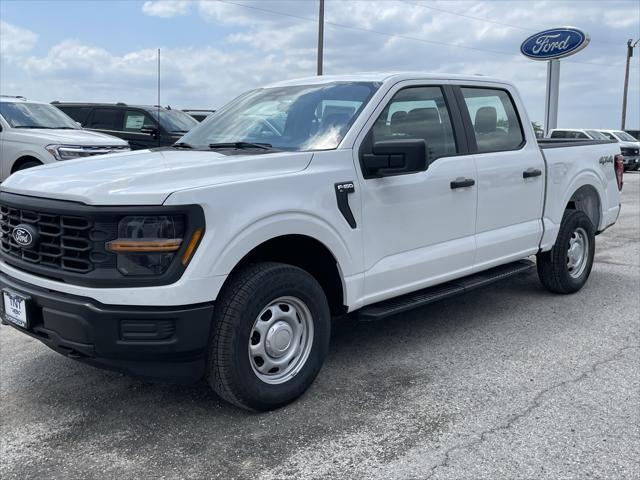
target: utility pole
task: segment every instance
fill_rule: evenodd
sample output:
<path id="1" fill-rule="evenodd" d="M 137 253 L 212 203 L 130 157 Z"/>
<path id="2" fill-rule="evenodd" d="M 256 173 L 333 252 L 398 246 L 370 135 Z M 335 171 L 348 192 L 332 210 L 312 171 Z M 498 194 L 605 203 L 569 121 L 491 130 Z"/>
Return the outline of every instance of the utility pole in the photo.
<path id="1" fill-rule="evenodd" d="M 157 56 L 157 115 L 158 129 L 157 133 L 158 147 L 162 146 L 161 145 L 160 128 L 160 116 L 161 88 L 160 77 L 161 79 L 161 51 L 158 47 Z"/>
<path id="2" fill-rule="evenodd" d="M 632 39 L 629 39 L 627 43 L 627 50 L 626 65 L 624 85 L 623 98 L 622 112 L 621 125 L 621 130 L 625 129 L 628 88 L 630 61 L 633 54 L 633 50 L 640 40 L 636 40 L 634 44 Z"/>
<path id="3" fill-rule="evenodd" d="M 319 76 L 323 75 L 323 49 L 324 27 L 324 0 L 319 0 L 319 13 L 318 36 L 317 59 L 317 75 Z"/>

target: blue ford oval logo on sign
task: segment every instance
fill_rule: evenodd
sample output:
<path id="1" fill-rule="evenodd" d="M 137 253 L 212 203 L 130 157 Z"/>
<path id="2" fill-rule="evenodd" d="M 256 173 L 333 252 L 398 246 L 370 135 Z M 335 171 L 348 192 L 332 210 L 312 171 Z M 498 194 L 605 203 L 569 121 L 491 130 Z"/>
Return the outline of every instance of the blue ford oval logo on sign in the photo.
<path id="1" fill-rule="evenodd" d="M 536 60 L 547 60 L 565 57 L 576 53 L 586 47 L 590 40 L 589 35 L 578 29 L 570 27 L 562 27 L 543 31 L 535 34 L 526 39 L 520 47 L 521 53 L 529 58 Z"/>

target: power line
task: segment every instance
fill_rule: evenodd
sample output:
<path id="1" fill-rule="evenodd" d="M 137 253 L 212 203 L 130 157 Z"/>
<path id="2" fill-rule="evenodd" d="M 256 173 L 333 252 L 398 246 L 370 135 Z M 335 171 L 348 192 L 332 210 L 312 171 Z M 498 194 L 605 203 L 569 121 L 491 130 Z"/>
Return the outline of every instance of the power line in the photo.
<path id="1" fill-rule="evenodd" d="M 404 3 L 428 10 L 436 11 L 453 15 L 473 20 L 494 24 L 527 32 L 535 32 L 535 30 L 545 30 L 547 27 L 538 26 L 530 27 L 529 28 L 493 20 L 483 17 L 479 17 L 461 13 L 440 8 L 411 2 L 404 0 L 396 0 L 399 2 Z M 620 46 L 625 42 L 616 42 L 601 40 L 595 40 L 596 42 Z"/>
<path id="2" fill-rule="evenodd" d="M 358 26 L 342 24 L 325 20 L 325 25 L 329 25 L 334 27 L 375 34 L 391 38 L 395 38 L 437 45 L 496 54 L 520 58 L 520 55 L 514 53 L 464 45 L 455 44 L 405 35 L 390 33 Z M 294 14 L 267 9 L 228 0 L 218 0 L 219 2 L 262 12 L 301 20 L 316 23 L 317 19 Z M 621 65 L 571 60 L 565 60 L 565 62 L 579 64 L 612 67 L 620 67 Z"/>

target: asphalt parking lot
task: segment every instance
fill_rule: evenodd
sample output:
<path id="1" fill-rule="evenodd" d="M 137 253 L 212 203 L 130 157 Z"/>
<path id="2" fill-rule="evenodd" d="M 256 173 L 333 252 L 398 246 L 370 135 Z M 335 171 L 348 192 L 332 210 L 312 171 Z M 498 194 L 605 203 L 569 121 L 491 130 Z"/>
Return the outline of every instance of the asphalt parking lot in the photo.
<path id="1" fill-rule="evenodd" d="M 558 296 L 545 292 L 533 273 L 377 323 L 335 322 L 329 360 L 313 387 L 301 400 L 286 408 L 266 414 L 249 414 L 224 404 L 204 386 L 189 387 L 147 383 L 73 362 L 6 326 L 0 327 L 0 398 L 1 432 L 0 477 L 5 480 L 34 478 L 85 479 L 165 478 L 170 479 L 304 479 L 308 478 L 425 479 L 533 479 L 640 478 L 640 178 L 637 173 L 626 174 L 622 214 L 617 224 L 598 238 L 596 262 L 588 286 L 573 296 Z"/>

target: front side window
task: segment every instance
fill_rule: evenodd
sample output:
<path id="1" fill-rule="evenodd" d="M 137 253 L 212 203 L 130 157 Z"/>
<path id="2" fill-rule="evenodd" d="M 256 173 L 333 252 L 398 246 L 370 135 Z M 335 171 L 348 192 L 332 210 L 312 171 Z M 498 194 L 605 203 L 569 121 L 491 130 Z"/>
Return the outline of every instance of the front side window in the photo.
<path id="1" fill-rule="evenodd" d="M 552 132 L 550 138 L 567 138 L 567 132 L 557 130 Z"/>
<path id="2" fill-rule="evenodd" d="M 33 129 L 79 129 L 78 125 L 68 116 L 60 110 L 51 105 L 45 104 L 18 102 L 0 102 L 0 114 L 10 126 L 14 128 Z"/>
<path id="3" fill-rule="evenodd" d="M 206 148 L 210 145 L 243 142 L 265 144 L 271 145 L 275 149 L 293 151 L 322 150 L 335 149 L 366 104 L 380 85 L 369 82 L 336 82 L 319 85 L 303 85 L 260 89 L 246 93 L 218 112 L 205 122 L 200 124 L 183 137 L 181 141 L 196 148 Z"/>
<path id="4" fill-rule="evenodd" d="M 424 139 L 427 147 L 428 163 L 440 157 L 455 154 L 457 150 L 452 126 L 447 106 L 442 91 L 441 87 L 411 87 L 398 91 L 378 118 L 372 128 L 372 143 L 388 140 L 413 139 Z"/>
<path id="5" fill-rule="evenodd" d="M 513 150 L 520 148 L 524 141 L 521 124 L 510 96 L 505 90 L 482 88 L 472 88 L 461 88 L 462 93 L 472 121 L 479 153 Z"/>
<path id="6" fill-rule="evenodd" d="M 608 132 L 602 131 L 601 133 L 608 139 L 617 142 L 619 141 L 614 135 Z"/>
<path id="7" fill-rule="evenodd" d="M 125 112 L 124 119 L 124 131 L 133 132 L 139 132 L 143 128 L 157 128 L 155 122 L 147 115 L 142 111 L 131 111 L 129 110 Z"/>

